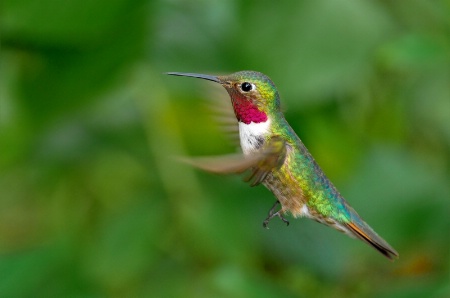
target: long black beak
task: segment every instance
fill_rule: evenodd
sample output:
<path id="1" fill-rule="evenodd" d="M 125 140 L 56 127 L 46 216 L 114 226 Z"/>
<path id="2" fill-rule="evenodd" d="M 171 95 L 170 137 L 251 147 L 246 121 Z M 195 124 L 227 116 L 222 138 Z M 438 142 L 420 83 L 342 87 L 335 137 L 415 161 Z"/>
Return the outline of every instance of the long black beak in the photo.
<path id="1" fill-rule="evenodd" d="M 203 74 L 189 73 L 171 72 L 168 72 L 164 74 L 168 74 L 166 75 L 182 76 L 191 77 L 203 79 L 219 83 L 221 83 L 221 81 L 215 76 L 207 75 Z"/>

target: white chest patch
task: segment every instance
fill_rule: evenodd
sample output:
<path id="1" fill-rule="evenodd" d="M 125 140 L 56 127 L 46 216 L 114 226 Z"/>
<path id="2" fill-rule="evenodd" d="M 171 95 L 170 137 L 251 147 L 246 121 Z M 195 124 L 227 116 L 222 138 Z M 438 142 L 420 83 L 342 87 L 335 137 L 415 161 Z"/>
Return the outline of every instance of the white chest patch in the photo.
<path id="1" fill-rule="evenodd" d="M 239 122 L 239 127 L 240 143 L 244 154 L 249 154 L 252 152 L 257 150 L 263 145 L 265 136 L 269 133 L 270 120 L 265 121 L 267 122 L 244 124 L 246 123 Z"/>

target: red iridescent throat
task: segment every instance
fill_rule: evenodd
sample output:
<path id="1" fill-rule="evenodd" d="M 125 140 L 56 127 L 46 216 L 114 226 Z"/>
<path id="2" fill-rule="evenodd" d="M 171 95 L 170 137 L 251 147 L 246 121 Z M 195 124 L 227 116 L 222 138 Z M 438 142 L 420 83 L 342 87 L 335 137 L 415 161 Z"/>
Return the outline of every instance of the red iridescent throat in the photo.
<path id="1" fill-rule="evenodd" d="M 232 102 L 235 113 L 237 120 L 246 124 L 250 124 L 252 122 L 257 123 L 266 122 L 268 118 L 267 117 L 266 113 L 259 110 L 257 106 L 252 103 L 251 101 L 239 94 L 233 94 L 233 98 Z"/>

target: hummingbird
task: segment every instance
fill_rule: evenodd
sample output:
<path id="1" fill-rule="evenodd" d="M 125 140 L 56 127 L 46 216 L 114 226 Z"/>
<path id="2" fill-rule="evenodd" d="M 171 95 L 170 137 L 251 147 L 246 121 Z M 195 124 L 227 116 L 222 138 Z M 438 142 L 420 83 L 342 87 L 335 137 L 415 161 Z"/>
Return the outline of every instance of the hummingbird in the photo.
<path id="1" fill-rule="evenodd" d="M 244 180 L 252 186 L 263 185 L 273 193 L 276 200 L 263 224 L 266 229 L 271 219 L 278 217 L 289 226 L 285 215 L 289 214 L 295 217 L 305 217 L 326 225 L 346 234 L 351 237 L 359 239 L 370 245 L 383 255 L 392 260 L 399 256 L 396 250 L 392 247 L 371 228 L 346 201 L 337 189 L 327 177 L 303 143 L 288 123 L 280 107 L 280 98 L 278 90 L 270 78 L 260 72 L 252 71 L 240 71 L 230 75 L 220 76 L 193 73 L 167 72 L 168 75 L 191 77 L 207 80 L 218 83 L 224 87 L 230 96 L 234 114 L 238 126 L 240 145 L 243 153 L 212 157 L 206 157 L 184 160 L 192 165 L 209 172 L 221 174 L 250 173 Z"/>

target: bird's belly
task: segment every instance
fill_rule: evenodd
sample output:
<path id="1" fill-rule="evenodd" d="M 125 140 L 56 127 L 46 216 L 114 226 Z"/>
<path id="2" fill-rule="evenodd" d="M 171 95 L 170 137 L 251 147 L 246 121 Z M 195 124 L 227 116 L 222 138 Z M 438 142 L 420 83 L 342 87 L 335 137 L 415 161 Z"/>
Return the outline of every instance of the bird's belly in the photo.
<path id="1" fill-rule="evenodd" d="M 299 184 L 296 179 L 292 177 L 288 174 L 279 173 L 275 173 L 271 172 L 266 178 L 263 183 L 276 197 L 281 204 L 283 213 L 289 212 L 295 217 L 302 216 L 307 217 L 311 217 L 305 198 Z"/>

